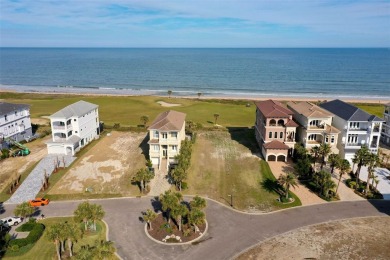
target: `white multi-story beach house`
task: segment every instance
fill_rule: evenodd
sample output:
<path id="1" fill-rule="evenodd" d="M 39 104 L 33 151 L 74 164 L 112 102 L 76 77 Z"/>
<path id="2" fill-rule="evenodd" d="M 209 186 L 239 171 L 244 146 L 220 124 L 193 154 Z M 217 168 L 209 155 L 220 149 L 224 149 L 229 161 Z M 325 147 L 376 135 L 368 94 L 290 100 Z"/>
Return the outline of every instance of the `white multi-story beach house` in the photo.
<path id="1" fill-rule="evenodd" d="M 180 112 L 169 110 L 158 115 L 156 118 L 148 128 L 149 132 L 149 156 L 151 161 L 153 165 L 157 165 L 159 169 L 163 165 L 167 167 L 171 163 L 175 162 L 175 157 L 179 152 L 181 147 L 181 143 L 185 138 L 185 122 L 186 114 Z"/>
<path id="2" fill-rule="evenodd" d="M 294 120 L 300 124 L 297 131 L 297 140 L 303 144 L 303 146 L 309 150 L 314 146 L 318 146 L 324 143 L 328 144 L 331 148 L 332 153 L 338 154 L 339 152 L 338 147 L 337 149 L 338 137 L 340 131 L 332 125 L 332 120 L 334 115 L 326 110 L 316 105 L 309 102 L 303 101 L 305 102 L 288 102 L 287 106 L 290 110 L 294 112 L 293 116 Z"/>
<path id="3" fill-rule="evenodd" d="M 0 102 L 0 137 L 1 141 L 2 141 L 8 138 L 14 141 L 18 142 L 26 139 L 32 136 L 32 130 L 30 116 L 30 106 L 25 104 L 16 104 L 12 103 Z"/>
<path id="4" fill-rule="evenodd" d="M 390 146 L 390 103 L 386 103 L 388 104 L 385 104 L 384 116 L 384 120 L 385 122 L 383 124 L 381 136 L 381 140 L 385 145 Z"/>
<path id="5" fill-rule="evenodd" d="M 331 124 L 341 131 L 339 135 L 338 146 L 341 157 L 348 160 L 352 164 L 352 160 L 354 157 L 356 151 L 360 149 L 364 144 L 373 153 L 378 153 L 379 143 L 383 120 L 360 109 L 352 105 L 337 99 L 332 101 L 320 104 L 320 106 L 335 115 Z"/>
<path id="6" fill-rule="evenodd" d="M 84 146 L 93 140 L 99 137 L 100 132 L 99 123 L 98 105 L 93 104 L 85 101 L 79 101 L 68 106 L 53 114 L 49 117 L 51 122 L 52 136 L 52 141 L 46 143 L 49 154 L 69 154 L 73 155 Z"/>

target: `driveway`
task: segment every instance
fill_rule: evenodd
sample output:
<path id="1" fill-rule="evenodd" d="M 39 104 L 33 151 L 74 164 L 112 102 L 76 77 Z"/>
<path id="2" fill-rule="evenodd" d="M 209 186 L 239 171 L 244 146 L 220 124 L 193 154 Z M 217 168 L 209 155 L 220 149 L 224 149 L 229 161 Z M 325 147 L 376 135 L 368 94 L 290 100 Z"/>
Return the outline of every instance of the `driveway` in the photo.
<path id="1" fill-rule="evenodd" d="M 390 172 L 388 169 L 384 168 L 376 168 L 374 173 L 377 178 L 379 181 L 378 185 L 377 183 L 377 188 L 379 191 L 383 196 L 385 200 L 390 200 Z M 359 178 L 360 179 L 364 181 L 367 181 L 368 172 L 368 168 L 366 167 L 362 167 L 361 170 Z"/>
<path id="2" fill-rule="evenodd" d="M 328 203 L 294 208 L 267 214 L 246 214 L 234 211 L 229 208 L 211 200 L 207 200 L 206 214 L 209 225 L 209 229 L 203 240 L 198 245 L 173 246 L 160 245 L 148 239 L 144 233 L 144 225 L 139 219 L 142 211 L 151 208 L 151 196 L 141 198 L 124 198 L 97 200 L 90 200 L 91 202 L 101 204 L 106 212 L 105 220 L 109 226 L 109 239 L 114 241 L 119 255 L 124 259 L 227 259 L 231 258 L 249 247 L 264 241 L 269 238 L 305 226 L 340 219 L 373 216 L 385 216 L 390 214 L 390 201 L 361 201 Z M 53 202 L 48 206 L 42 208 L 42 212 L 47 217 L 71 215 L 80 201 L 70 202 Z M 15 204 L 4 205 L 5 212 L 1 214 L 0 218 L 11 215 Z"/>

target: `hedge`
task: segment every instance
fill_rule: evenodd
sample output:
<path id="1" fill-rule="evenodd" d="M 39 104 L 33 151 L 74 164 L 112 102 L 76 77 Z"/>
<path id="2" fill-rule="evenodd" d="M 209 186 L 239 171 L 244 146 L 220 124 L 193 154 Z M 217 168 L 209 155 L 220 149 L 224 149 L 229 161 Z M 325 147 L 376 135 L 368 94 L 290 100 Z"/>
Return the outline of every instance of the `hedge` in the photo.
<path id="1" fill-rule="evenodd" d="M 35 243 L 42 235 L 45 228 L 45 226 L 43 224 L 39 223 L 26 223 L 21 226 L 26 226 L 20 229 L 28 231 L 29 228 L 31 230 L 27 237 L 26 238 L 11 240 L 9 243 L 9 247 L 11 247 L 15 245 L 19 247 L 19 248 L 25 246 L 29 244 Z"/>

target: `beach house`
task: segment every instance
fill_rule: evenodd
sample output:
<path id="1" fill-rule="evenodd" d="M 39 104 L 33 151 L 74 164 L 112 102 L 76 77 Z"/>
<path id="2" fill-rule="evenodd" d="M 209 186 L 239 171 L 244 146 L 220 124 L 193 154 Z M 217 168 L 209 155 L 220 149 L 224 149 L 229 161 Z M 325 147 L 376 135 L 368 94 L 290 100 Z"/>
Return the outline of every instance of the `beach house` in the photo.
<path id="1" fill-rule="evenodd" d="M 164 167 L 168 167 L 170 163 L 175 163 L 175 156 L 180 152 L 181 143 L 185 138 L 185 122 L 186 114 L 177 111 L 169 110 L 158 115 L 152 123 L 148 128 L 149 134 L 149 156 L 151 161 L 153 165 L 157 165 L 159 168 Z"/>
<path id="2" fill-rule="evenodd" d="M 52 140 L 46 143 L 49 154 L 69 154 L 73 155 L 84 146 L 93 140 L 99 137 L 100 132 L 99 123 L 98 105 L 93 104 L 85 101 L 79 101 L 66 107 L 53 114 L 49 117 L 51 122 Z"/>
<path id="3" fill-rule="evenodd" d="M 295 143 L 296 129 L 298 127 L 297 123 L 293 121 L 293 112 L 280 102 L 272 100 L 255 102 L 256 108 L 255 135 L 257 142 L 266 161 L 287 161 L 287 157 L 292 155 Z"/>
<path id="4" fill-rule="evenodd" d="M 385 104 L 384 115 L 384 122 L 382 127 L 381 140 L 382 142 L 388 146 L 390 146 L 390 103 L 386 103 L 388 104 Z"/>
<path id="5" fill-rule="evenodd" d="M 32 136 L 32 130 L 30 116 L 30 106 L 25 104 L 18 104 L 12 103 L 0 102 L 0 147 L 2 142 L 8 138 L 14 141 L 18 142 L 26 139 Z"/>
<path id="6" fill-rule="evenodd" d="M 333 126 L 340 130 L 338 145 L 339 153 L 341 157 L 348 160 L 351 164 L 356 151 L 360 149 L 365 144 L 372 153 L 377 153 L 378 151 L 383 120 L 360 109 L 352 105 L 337 99 L 319 105 L 334 115 L 332 123 Z"/>
<path id="7" fill-rule="evenodd" d="M 304 102 L 288 102 L 287 107 L 294 113 L 293 116 L 294 120 L 300 124 L 297 130 L 297 141 L 303 144 L 304 147 L 309 150 L 314 146 L 318 146 L 324 143 L 329 145 L 332 153 L 338 154 L 339 152 L 338 147 L 337 149 L 338 136 L 340 132 L 338 129 L 332 126 L 333 114 L 322 108 L 310 102 L 302 101 Z"/>

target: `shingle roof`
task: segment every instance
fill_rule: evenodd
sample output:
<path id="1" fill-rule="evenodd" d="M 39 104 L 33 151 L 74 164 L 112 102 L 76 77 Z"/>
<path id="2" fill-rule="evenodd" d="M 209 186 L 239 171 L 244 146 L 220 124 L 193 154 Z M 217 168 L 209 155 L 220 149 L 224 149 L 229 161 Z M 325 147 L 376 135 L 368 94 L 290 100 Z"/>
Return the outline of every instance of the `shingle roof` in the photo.
<path id="1" fill-rule="evenodd" d="M 266 143 L 262 146 L 266 149 L 290 149 L 288 148 L 290 147 L 285 144 L 279 141 L 275 140 L 272 141 L 268 143 Z"/>
<path id="2" fill-rule="evenodd" d="M 50 116 L 50 118 L 69 118 L 75 116 L 82 116 L 91 111 L 99 107 L 98 106 L 94 104 L 81 100 L 68 106 L 58 111 Z"/>
<path id="3" fill-rule="evenodd" d="M 0 115 L 4 115 L 15 112 L 16 111 L 24 110 L 25 109 L 29 109 L 30 105 L 24 104 L 19 104 L 3 102 L 0 102 Z"/>
<path id="4" fill-rule="evenodd" d="M 148 130 L 152 130 L 150 129 L 164 131 L 181 130 L 183 126 L 185 120 L 186 114 L 184 113 L 179 112 L 171 110 L 162 113 L 157 116 L 156 118 L 148 128 Z"/>
<path id="5" fill-rule="evenodd" d="M 333 116 L 333 114 L 322 108 L 316 105 L 306 101 L 302 101 L 304 102 L 288 102 L 287 105 L 290 108 L 294 110 L 298 113 L 301 114 L 306 117 L 329 117 Z"/>
<path id="6" fill-rule="evenodd" d="M 259 101 L 254 103 L 257 107 L 265 117 L 288 117 L 294 113 L 286 107 L 286 106 L 281 103 L 277 101 L 271 100 L 268 100 L 264 101 Z"/>
<path id="7" fill-rule="evenodd" d="M 325 103 L 319 105 L 321 107 L 347 121 L 361 121 L 359 122 L 366 121 L 385 121 L 360 109 L 350 104 L 344 102 L 338 99 Z"/>

